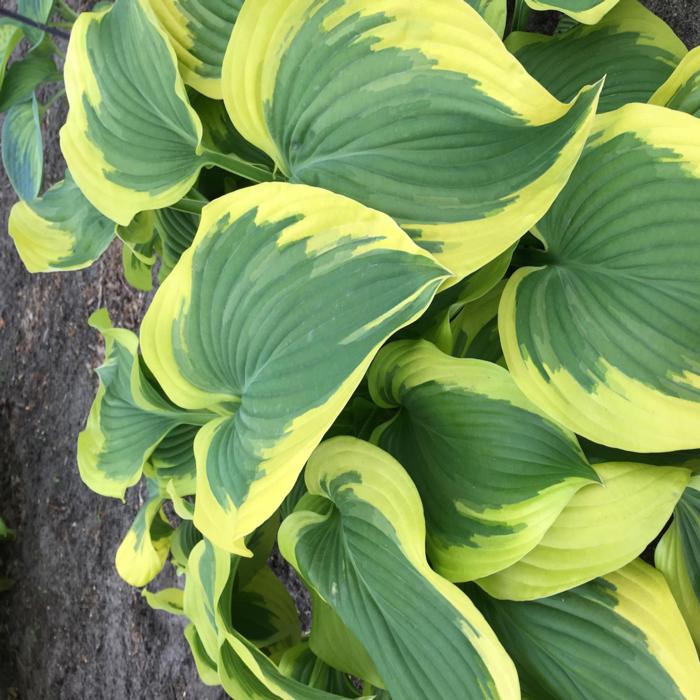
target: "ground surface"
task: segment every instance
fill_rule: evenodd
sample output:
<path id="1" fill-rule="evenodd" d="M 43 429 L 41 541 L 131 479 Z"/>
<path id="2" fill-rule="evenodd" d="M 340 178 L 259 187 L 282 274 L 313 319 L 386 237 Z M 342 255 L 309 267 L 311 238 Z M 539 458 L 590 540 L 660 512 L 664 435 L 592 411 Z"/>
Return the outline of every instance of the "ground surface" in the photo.
<path id="1" fill-rule="evenodd" d="M 30 276 L 24 269 L 6 232 L 7 215 L 14 198 L 4 173 L 0 172 L 0 473 L 0 512 L 18 533 L 16 542 L 0 544 L 0 575 L 8 573 L 18 582 L 13 590 L 0 598 L 0 699 L 123 700 L 224 697 L 219 690 L 206 688 L 199 682 L 177 619 L 150 610 L 137 592 L 119 579 L 113 568 L 114 553 L 137 508 L 140 497 L 135 493 L 123 504 L 94 495 L 80 482 L 75 461 L 75 442 L 93 398 L 95 382 L 92 370 L 100 358 L 97 337 L 84 323 L 91 312 L 106 303 L 117 325 L 136 328 L 148 302 L 147 296 L 132 292 L 122 279 L 116 246 L 94 268 L 78 273 Z M 664 18 L 691 47 L 700 44 L 700 4 L 695 0 L 648 0 L 646 4 Z M 47 183 L 61 178 L 63 166 L 55 135 L 65 116 L 65 105 L 59 104 L 47 114 Z"/>

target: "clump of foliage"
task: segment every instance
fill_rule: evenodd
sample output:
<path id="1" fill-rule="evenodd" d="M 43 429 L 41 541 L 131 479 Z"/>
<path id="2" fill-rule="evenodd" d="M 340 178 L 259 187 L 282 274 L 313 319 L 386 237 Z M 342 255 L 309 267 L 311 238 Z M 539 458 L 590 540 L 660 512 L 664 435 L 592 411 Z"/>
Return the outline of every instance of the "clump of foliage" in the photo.
<path id="1" fill-rule="evenodd" d="M 148 287 L 156 260 L 160 284 L 138 334 L 114 327 L 104 309 L 89 321 L 106 339 L 100 386 L 78 446 L 79 473 L 91 490 L 117 499 L 145 479 L 149 496 L 116 554 L 117 570 L 133 586 L 146 587 L 170 558 L 185 578 L 184 588 L 143 592 L 151 605 L 189 619 L 186 635 L 204 683 L 221 684 L 232 697 L 312 699 L 365 696 L 404 698 L 693 698 L 700 683 L 700 489 L 700 205 L 700 52 L 687 50 L 669 27 L 635 0 L 527 0 L 529 7 L 566 13 L 554 37 L 513 30 L 503 42 L 507 10 L 503 0 L 244 0 L 119 0 L 76 19 L 63 71 L 70 113 L 60 135 L 67 177 L 40 197 L 33 191 L 12 209 L 8 228 L 27 267 L 34 272 L 87 267 L 119 236 L 132 277 Z M 266 562 L 275 541 L 312 593 L 311 635 L 302 635 L 293 602 Z M 529 8 L 517 2 L 516 25 Z M 163 513 L 170 500 L 178 521 Z"/>

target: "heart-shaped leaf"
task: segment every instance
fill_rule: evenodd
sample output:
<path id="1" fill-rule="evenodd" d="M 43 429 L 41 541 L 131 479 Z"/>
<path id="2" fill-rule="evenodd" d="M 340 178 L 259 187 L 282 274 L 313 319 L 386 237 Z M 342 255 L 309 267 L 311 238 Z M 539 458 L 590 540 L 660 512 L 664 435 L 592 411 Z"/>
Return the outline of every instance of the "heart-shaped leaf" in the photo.
<path id="1" fill-rule="evenodd" d="M 524 397 L 506 370 L 486 361 L 449 357 L 427 342 L 401 341 L 384 347 L 370 369 L 369 384 L 374 401 L 382 407 L 398 407 L 396 416 L 376 430 L 371 440 L 398 459 L 416 484 L 426 511 L 428 553 L 436 571 L 452 581 L 465 581 L 480 578 L 510 566 L 536 546 L 575 492 L 598 478 L 584 457 L 573 435 L 548 419 Z"/>
<path id="2" fill-rule="evenodd" d="M 201 144 L 202 128 L 199 118 L 190 105 L 178 70 L 175 54 L 146 0 L 117 0 L 111 7 L 81 14 L 73 26 L 65 64 L 65 85 L 70 108 L 67 121 L 60 134 L 61 148 L 75 181 L 89 201 L 107 217 L 126 226 L 138 212 L 168 206 L 183 197 L 193 184 L 205 160 Z"/>
<path id="3" fill-rule="evenodd" d="M 598 117 L 593 134 L 566 188 L 534 231 L 546 250 L 532 252 L 532 266 L 519 269 L 509 280 L 500 304 L 499 329 L 506 362 L 518 385 L 531 400 L 563 425 L 595 442 L 638 452 L 660 452 L 700 447 L 700 255 L 700 119 L 657 106 L 633 104 Z"/>
<path id="4" fill-rule="evenodd" d="M 206 425 L 196 437 L 197 485 L 195 524 L 215 544 L 231 551 L 247 554 L 242 539 L 272 514 L 293 486 L 304 463 L 352 394 L 376 351 L 388 336 L 422 312 L 448 273 L 410 240 L 390 218 L 331 192 L 301 185 L 268 184 L 237 191 L 205 206 L 196 238 L 156 294 L 140 330 L 145 361 L 169 397 L 183 408 L 216 410 L 220 417 Z"/>
<path id="5" fill-rule="evenodd" d="M 599 87 L 586 89 L 571 105 L 562 104 L 541 87 L 506 50 L 497 35 L 464 0 L 399 3 L 387 0 L 361 4 L 348 0 L 246 0 L 235 26 L 225 59 L 222 78 L 225 104 L 240 134 L 267 153 L 290 180 L 336 191 L 390 215 L 420 244 L 458 277 L 466 276 L 503 252 L 543 215 L 565 183 L 582 149 L 595 112 Z"/>
<path id="6" fill-rule="evenodd" d="M 467 597 L 430 568 L 424 552 L 425 530 L 420 497 L 407 473 L 389 454 L 370 444 L 353 438 L 338 437 L 321 444 L 311 457 L 304 473 L 310 495 L 282 524 L 279 534 L 279 549 L 365 647 L 392 697 L 412 697 L 418 687 L 427 698 L 519 698 L 518 679 L 512 664 L 489 627 Z"/>

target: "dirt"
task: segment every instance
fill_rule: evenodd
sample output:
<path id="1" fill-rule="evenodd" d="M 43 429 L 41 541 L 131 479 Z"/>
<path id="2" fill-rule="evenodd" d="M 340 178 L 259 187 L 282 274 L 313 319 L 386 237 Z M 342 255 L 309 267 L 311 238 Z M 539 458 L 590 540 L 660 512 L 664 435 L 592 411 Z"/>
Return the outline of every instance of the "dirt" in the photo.
<path id="1" fill-rule="evenodd" d="M 0 210 L 3 214 L 0 241 L 0 514 L 17 532 L 17 541 L 0 543 L 0 576 L 8 575 L 17 582 L 11 591 L 0 595 L 0 699 L 45 700 L 173 698 L 223 698 L 221 690 L 201 685 L 182 634 L 180 619 L 150 610 L 137 591 L 120 580 L 113 567 L 115 551 L 137 509 L 142 495 L 132 491 L 125 504 L 93 494 L 80 482 L 75 460 L 75 443 L 97 387 L 93 372 L 101 353 L 97 335 L 85 324 L 90 312 L 106 304 L 116 324 L 136 329 L 148 303 L 148 296 L 133 291 L 122 279 L 117 245 L 113 246 L 98 264 L 85 271 L 65 274 L 31 275 L 25 271 L 6 232 L 6 221 L 14 196 L 4 173 L 0 171 Z M 690 47 L 700 44 L 700 7 L 695 0 L 648 0 L 647 5 L 665 19 Z M 65 117 L 65 102 L 58 102 L 45 117 L 47 184 L 62 178 L 64 165 L 57 147 L 57 132 Z M 165 572 L 163 585 L 173 580 L 173 572 Z"/>

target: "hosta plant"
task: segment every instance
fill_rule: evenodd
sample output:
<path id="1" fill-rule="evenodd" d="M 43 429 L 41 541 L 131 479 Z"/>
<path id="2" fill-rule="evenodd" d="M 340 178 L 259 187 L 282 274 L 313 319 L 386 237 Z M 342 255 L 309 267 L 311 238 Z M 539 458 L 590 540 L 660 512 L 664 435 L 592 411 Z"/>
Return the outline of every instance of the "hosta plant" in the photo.
<path id="1" fill-rule="evenodd" d="M 123 240 L 133 279 L 149 287 L 154 265 L 160 283 L 138 333 L 114 327 L 103 308 L 89 319 L 106 341 L 97 394 L 77 444 L 81 478 L 97 493 L 118 499 L 140 483 L 148 494 L 116 554 L 117 571 L 156 608 L 187 618 L 186 636 L 202 680 L 239 699 L 420 698 L 692 699 L 700 687 L 700 485 L 695 471 L 700 461 L 700 62 L 662 21 L 635 0 L 568 0 L 516 3 L 515 28 L 504 41 L 507 4 L 498 0 L 231 0 L 117 0 L 80 15 L 72 26 L 64 73 L 69 112 L 59 140 L 68 168 L 63 182 L 14 206 L 8 225 L 24 263 L 35 272 L 90 266 L 117 235 Z M 267 564 L 275 543 L 311 593 L 312 629 L 302 631 L 292 598 Z M 565 13 L 554 36 L 526 33 L 520 25 L 529 10 L 555 9 Z M 169 559 L 185 581 L 179 588 L 147 588 Z"/>

